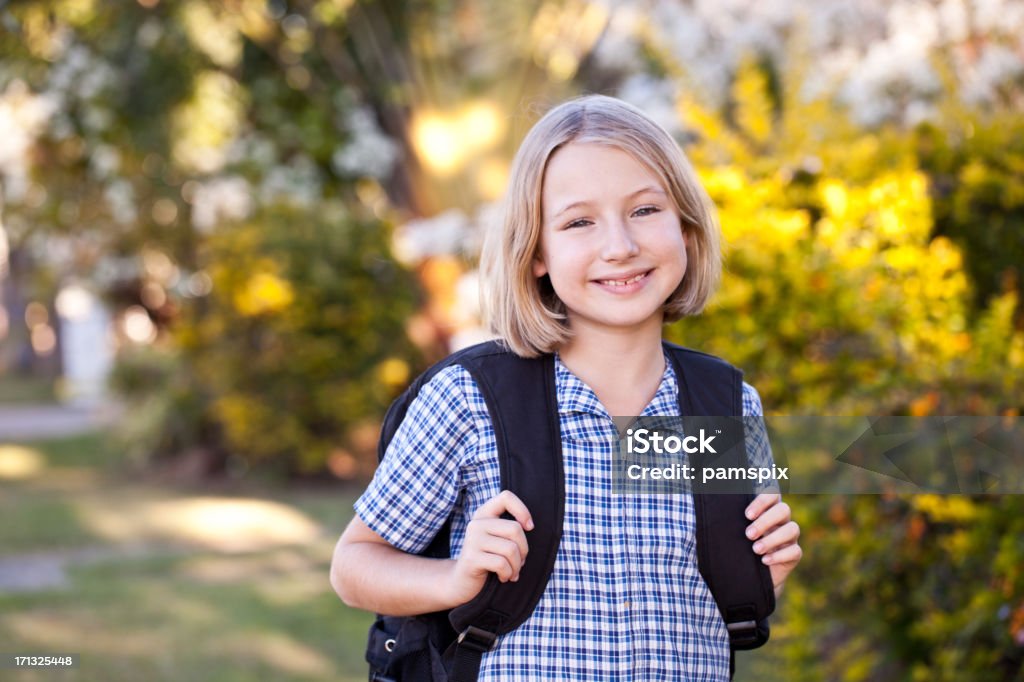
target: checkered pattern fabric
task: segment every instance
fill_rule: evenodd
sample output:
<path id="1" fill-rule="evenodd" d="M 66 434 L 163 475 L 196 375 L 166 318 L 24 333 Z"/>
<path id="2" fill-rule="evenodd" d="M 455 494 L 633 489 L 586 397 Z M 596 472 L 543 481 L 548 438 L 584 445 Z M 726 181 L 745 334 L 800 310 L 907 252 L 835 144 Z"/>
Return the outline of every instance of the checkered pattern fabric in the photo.
<path id="1" fill-rule="evenodd" d="M 612 461 L 617 435 L 614 423 L 594 392 L 556 358 L 556 384 L 562 435 L 566 494 L 563 536 L 547 589 L 530 618 L 514 631 L 501 637 L 495 648 L 483 656 L 479 681 L 564 680 L 708 681 L 729 679 L 729 638 L 714 601 L 698 570 L 694 534 L 695 516 L 690 494 L 613 495 Z M 455 557 L 462 547 L 467 523 L 480 505 L 500 492 L 500 476 L 494 433 L 483 397 L 469 373 L 458 365 L 444 369 L 422 389 L 396 434 L 370 486 L 354 505 L 359 518 L 392 545 L 407 552 L 420 552 L 454 511 L 450 549 Z M 669 362 L 656 394 L 641 416 L 678 414 L 676 377 Z M 747 417 L 762 414 L 758 392 L 743 384 L 743 410 Z M 753 460 L 772 460 L 764 432 L 753 436 Z"/>

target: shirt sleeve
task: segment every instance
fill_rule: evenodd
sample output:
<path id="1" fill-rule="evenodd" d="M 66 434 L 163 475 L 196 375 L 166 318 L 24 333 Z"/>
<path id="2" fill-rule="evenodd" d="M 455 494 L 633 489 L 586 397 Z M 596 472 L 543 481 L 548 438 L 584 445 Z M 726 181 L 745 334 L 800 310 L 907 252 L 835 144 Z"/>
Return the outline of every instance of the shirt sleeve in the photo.
<path id="1" fill-rule="evenodd" d="M 416 553 L 423 550 L 441 528 L 453 509 L 460 491 L 462 463 L 476 450 L 478 435 L 473 415 L 465 395 L 463 383 L 473 379 L 462 367 L 454 366 L 441 371 L 425 385 L 410 405 L 407 414 L 395 434 L 368 488 L 354 505 L 356 514 L 366 525 L 394 547 L 407 552 Z"/>
<path id="2" fill-rule="evenodd" d="M 745 444 L 749 465 L 761 468 L 773 468 L 774 464 L 772 451 L 763 417 L 763 408 L 759 394 L 754 387 L 744 382 L 742 388 L 742 395 Z M 779 490 L 777 482 L 773 480 L 765 480 L 755 492 L 775 491 Z"/>

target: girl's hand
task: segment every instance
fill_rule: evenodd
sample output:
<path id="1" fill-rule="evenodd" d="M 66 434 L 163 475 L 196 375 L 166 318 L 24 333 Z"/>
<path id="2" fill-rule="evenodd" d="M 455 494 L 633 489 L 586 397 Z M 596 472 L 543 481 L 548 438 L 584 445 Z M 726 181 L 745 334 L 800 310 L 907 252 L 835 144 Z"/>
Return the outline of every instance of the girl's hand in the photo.
<path id="1" fill-rule="evenodd" d="M 786 578 L 802 558 L 802 550 L 798 543 L 800 529 L 797 523 L 791 520 L 791 509 L 777 493 L 764 493 L 757 496 L 747 508 L 746 515 L 752 522 L 747 528 L 747 536 L 753 543 L 753 551 L 762 556 L 762 561 L 769 566 L 777 598 L 780 594 Z"/>
<path id="2" fill-rule="evenodd" d="M 501 582 L 517 581 L 528 551 L 525 531 L 532 530 L 534 526 L 530 513 L 523 502 L 511 492 L 506 490 L 486 502 L 476 511 L 467 527 L 465 540 L 460 554 L 454 563 L 449 589 L 453 603 L 462 604 L 468 602 L 480 592 L 489 573 L 495 573 Z M 514 519 L 500 518 L 507 511 Z"/>

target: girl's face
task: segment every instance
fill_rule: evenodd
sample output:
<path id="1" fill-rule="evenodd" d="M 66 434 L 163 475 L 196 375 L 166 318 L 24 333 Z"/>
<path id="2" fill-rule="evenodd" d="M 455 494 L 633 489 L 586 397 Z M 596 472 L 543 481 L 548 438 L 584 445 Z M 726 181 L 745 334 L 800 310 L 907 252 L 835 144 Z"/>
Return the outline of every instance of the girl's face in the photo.
<path id="1" fill-rule="evenodd" d="M 542 189 L 543 221 L 539 255 L 532 267 L 536 278 L 548 274 L 554 289 L 567 308 L 570 327 L 578 334 L 590 329 L 633 331 L 662 325 L 662 306 L 681 282 L 687 267 L 686 242 L 674 204 L 656 176 L 630 154 L 612 147 L 585 143 L 571 143 L 557 150 L 548 163 Z"/>

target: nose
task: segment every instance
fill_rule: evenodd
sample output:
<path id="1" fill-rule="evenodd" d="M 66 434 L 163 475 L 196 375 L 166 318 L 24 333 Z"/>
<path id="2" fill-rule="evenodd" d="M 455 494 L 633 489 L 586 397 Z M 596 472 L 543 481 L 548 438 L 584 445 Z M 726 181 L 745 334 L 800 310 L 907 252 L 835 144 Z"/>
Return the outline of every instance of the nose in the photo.
<path id="1" fill-rule="evenodd" d="M 639 248 L 627 223 L 621 220 L 615 220 L 607 223 L 603 231 L 602 258 L 608 261 L 620 261 L 635 257 L 639 252 Z"/>

